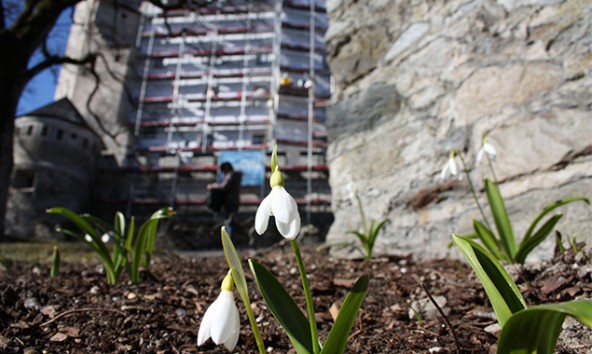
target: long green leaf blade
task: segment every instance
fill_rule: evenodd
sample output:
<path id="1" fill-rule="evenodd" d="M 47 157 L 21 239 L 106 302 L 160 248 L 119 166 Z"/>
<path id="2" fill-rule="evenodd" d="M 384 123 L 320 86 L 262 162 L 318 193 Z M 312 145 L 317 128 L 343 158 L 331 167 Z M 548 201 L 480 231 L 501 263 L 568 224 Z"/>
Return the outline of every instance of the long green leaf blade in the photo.
<path id="1" fill-rule="evenodd" d="M 112 261 L 110 257 L 110 253 L 101 239 L 101 235 L 97 234 L 96 229 L 86 220 L 73 211 L 69 209 L 60 207 L 56 207 L 47 210 L 48 213 L 57 214 L 64 216 L 72 222 L 86 234 L 88 234 L 93 239 L 93 243 L 96 248 L 95 253 L 96 251 L 103 262 L 108 271 L 113 271 L 113 265 Z M 84 239 L 84 236 L 81 238 Z"/>
<path id="2" fill-rule="evenodd" d="M 589 205 L 590 205 L 590 201 L 588 198 L 575 196 L 577 197 L 571 197 L 556 201 L 546 206 L 543 210 L 533 221 L 527 230 L 521 242 L 521 246 L 529 240 L 532 234 L 538 223 L 544 217 L 549 213 L 555 209 L 564 205 L 574 202 L 578 201 L 582 201 Z"/>
<path id="3" fill-rule="evenodd" d="M 490 252 L 499 260 L 505 260 L 509 261 L 509 255 L 504 255 L 500 249 L 499 244 L 494 235 L 492 231 L 486 226 L 477 220 L 473 220 L 473 224 L 476 234 L 481 241 Z"/>
<path id="4" fill-rule="evenodd" d="M 497 353 L 510 354 L 550 354 L 554 353 L 557 339 L 561 331 L 563 322 L 566 316 L 571 316 L 583 324 L 592 328 L 592 300 L 576 300 L 576 301 L 553 304 L 534 306 L 519 312 L 510 317 L 502 329 L 498 342 L 498 346 Z"/>
<path id="5" fill-rule="evenodd" d="M 509 257 L 513 260 L 517 246 L 515 237 L 500 191 L 495 182 L 490 181 L 489 179 L 485 179 L 485 188 L 489 204 L 497 230 L 501 240 L 501 243 Z"/>
<path id="6" fill-rule="evenodd" d="M 461 251 L 479 278 L 487 294 L 498 319 L 500 326 L 503 327 L 506 322 L 513 314 L 526 308 L 526 304 L 518 288 L 509 275 L 503 268 L 495 258 L 480 245 L 473 241 L 454 234 L 453 237 L 454 241 Z"/>
<path id="7" fill-rule="evenodd" d="M 515 256 L 515 261 L 522 264 L 525 262 L 526 258 L 531 251 L 548 237 L 549 234 L 554 230 L 555 226 L 559 221 L 562 217 L 564 215 L 560 213 L 552 217 L 531 237 L 526 242 L 522 242 Z"/>
<path id="8" fill-rule="evenodd" d="M 313 353 L 311 332 L 307 319 L 291 297 L 273 275 L 263 266 L 253 260 L 249 260 L 249 265 L 264 299 L 273 315 L 287 333 L 298 354 Z"/>
<path id="9" fill-rule="evenodd" d="M 324 345 L 321 354 L 339 354 L 344 352 L 348 336 L 354 323 L 362 303 L 367 293 L 369 282 L 369 275 L 365 274 L 358 279 L 349 293 L 346 298 Z"/>
<path id="10" fill-rule="evenodd" d="M 160 209 L 153 213 L 150 218 L 151 223 L 146 231 L 147 233 L 147 237 L 145 251 L 146 255 L 145 262 L 145 266 L 148 267 L 154 251 L 156 235 L 160 219 L 165 219 L 175 215 L 175 211 L 170 207 L 167 207 Z"/>
<path id="11" fill-rule="evenodd" d="M 237 290 L 242 300 L 246 307 L 250 307 L 250 301 L 248 293 L 248 289 L 245 275 L 240 258 L 236 249 L 224 227 L 221 227 L 221 237 L 223 249 L 227 262 L 229 269 L 233 270 L 233 279 L 236 285 Z"/>

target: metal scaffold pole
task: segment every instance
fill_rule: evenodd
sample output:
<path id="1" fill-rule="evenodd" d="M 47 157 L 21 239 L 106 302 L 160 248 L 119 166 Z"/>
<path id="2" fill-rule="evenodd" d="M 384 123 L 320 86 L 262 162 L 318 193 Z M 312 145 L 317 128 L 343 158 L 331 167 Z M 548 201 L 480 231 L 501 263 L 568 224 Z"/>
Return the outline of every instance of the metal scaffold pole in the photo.
<path id="1" fill-rule="evenodd" d="M 151 63 L 151 58 L 153 47 L 155 32 L 154 30 L 151 30 L 148 46 L 147 48 L 146 59 L 144 64 L 142 81 L 139 98 L 138 109 L 136 115 L 134 130 L 134 135 L 137 136 L 139 135 L 140 127 L 142 118 L 144 101 L 146 93 L 147 80 Z"/>
<path id="2" fill-rule="evenodd" d="M 307 186 L 306 209 L 306 220 L 309 225 L 311 222 L 311 209 L 312 187 L 313 144 L 314 116 L 315 84 L 315 70 L 314 66 L 315 50 L 315 0 L 310 0 L 309 42 L 309 72 L 308 103 L 308 117 L 307 140 Z"/>

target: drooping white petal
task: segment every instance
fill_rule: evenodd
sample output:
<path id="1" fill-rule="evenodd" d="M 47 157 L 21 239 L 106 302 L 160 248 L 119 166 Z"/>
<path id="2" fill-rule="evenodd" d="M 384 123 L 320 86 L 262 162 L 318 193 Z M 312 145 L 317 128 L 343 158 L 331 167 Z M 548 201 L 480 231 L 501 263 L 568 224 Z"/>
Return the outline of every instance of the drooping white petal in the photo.
<path id="1" fill-rule="evenodd" d="M 271 199 L 271 209 L 272 213 L 276 219 L 283 223 L 289 223 L 294 212 L 294 205 L 296 204 L 293 198 L 283 187 L 278 186 L 273 188 L 269 195 Z"/>
<path id="2" fill-rule="evenodd" d="M 271 211 L 271 195 L 269 195 L 263 199 L 257 210 L 255 218 L 255 229 L 258 234 L 261 235 L 266 231 L 268 226 L 269 218 Z"/>
<path id="3" fill-rule="evenodd" d="M 455 158 L 450 158 L 448 163 L 450 164 L 449 170 L 450 168 L 450 173 L 454 176 L 458 175 L 457 174 L 457 168 L 456 163 L 454 159 Z"/>
<path id="4" fill-rule="evenodd" d="M 216 315 L 216 319 L 211 323 L 210 330 L 211 337 L 215 344 L 219 344 L 223 343 L 232 335 L 232 327 L 231 327 L 233 319 L 232 315 L 233 308 L 236 309 L 236 306 L 234 302 L 234 297 L 232 292 L 227 290 L 222 290 L 216 301 L 212 304 L 210 308 L 215 307 Z"/>
<path id="5" fill-rule="evenodd" d="M 231 331 L 229 336 L 223 343 L 226 348 L 230 351 L 234 349 L 238 341 L 239 336 L 240 332 L 240 318 L 238 310 L 236 306 L 233 306 L 232 311 L 230 315 L 231 319 L 231 323 L 229 329 L 227 330 Z"/>
<path id="6" fill-rule="evenodd" d="M 493 158 L 496 154 L 497 153 L 495 147 L 492 145 L 488 143 L 485 143 L 482 148 L 489 156 L 491 158 Z"/>
<path id="7" fill-rule="evenodd" d="M 484 152 L 484 147 L 482 147 L 478 152 L 477 154 L 476 161 L 478 164 L 482 160 Z"/>
<path id="8" fill-rule="evenodd" d="M 284 223 L 280 221 L 276 218 L 275 220 L 276 226 L 281 235 L 286 238 L 286 235 L 288 235 L 290 231 L 290 223 Z"/>
<path id="9" fill-rule="evenodd" d="M 348 196 L 351 201 L 353 201 L 355 200 L 356 186 L 354 182 L 352 181 L 350 181 L 346 186 L 346 188 L 348 192 Z"/>
<path id="10" fill-rule="evenodd" d="M 443 168 L 440 174 L 440 179 L 443 180 L 444 180 L 447 174 L 449 167 L 448 161 Z"/>
<path id="11" fill-rule="evenodd" d="M 200 346 L 205 343 L 210 336 L 210 330 L 212 322 L 217 315 L 217 313 L 215 313 L 214 302 L 206 311 L 200 325 L 198 333 L 197 345 Z"/>
<path id="12" fill-rule="evenodd" d="M 300 216 L 301 215 L 297 214 L 293 221 L 290 224 L 290 228 L 289 232 L 285 235 L 283 236 L 287 239 L 291 240 L 295 238 L 298 234 L 300 230 L 301 222 Z"/>

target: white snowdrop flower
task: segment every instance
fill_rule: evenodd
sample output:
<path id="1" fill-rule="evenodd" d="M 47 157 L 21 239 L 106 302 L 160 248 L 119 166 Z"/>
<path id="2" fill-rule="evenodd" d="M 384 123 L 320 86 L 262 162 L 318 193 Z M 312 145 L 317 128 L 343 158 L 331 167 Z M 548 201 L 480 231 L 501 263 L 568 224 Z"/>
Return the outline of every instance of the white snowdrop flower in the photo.
<path id="1" fill-rule="evenodd" d="M 283 237 L 290 240 L 294 239 L 300 231 L 301 221 L 296 201 L 284 188 L 283 177 L 277 166 L 270 179 L 271 191 L 262 201 L 257 210 L 255 218 L 255 230 L 261 236 L 267 229 L 270 215 L 275 216 L 275 222 L 278 230 Z"/>
<path id="2" fill-rule="evenodd" d="M 108 243 L 110 241 L 110 237 L 109 233 L 104 233 L 101 237 L 102 242 L 104 243 Z"/>
<path id="3" fill-rule="evenodd" d="M 352 181 L 350 181 L 346 186 L 347 192 L 348 190 L 348 195 L 349 199 L 353 202 L 356 198 L 357 188 L 356 189 L 356 184 Z"/>
<path id="4" fill-rule="evenodd" d="M 441 172 L 440 177 L 441 180 L 444 180 L 448 175 L 449 172 L 451 176 L 456 176 L 458 172 L 457 167 L 455 160 L 455 153 L 451 152 L 448 160 Z"/>
<path id="5" fill-rule="evenodd" d="M 477 154 L 476 161 L 479 164 L 482 159 L 485 153 L 488 155 L 489 159 L 494 159 L 497 153 L 495 147 L 484 140 L 483 143 L 482 147 L 480 149 Z"/>
<path id="6" fill-rule="evenodd" d="M 89 242 L 89 243 L 93 241 L 92 237 L 88 234 L 85 234 L 84 237 L 85 241 Z"/>
<path id="7" fill-rule="evenodd" d="M 197 345 L 201 347 L 210 337 L 217 344 L 223 344 L 230 352 L 234 349 L 238 341 L 240 330 L 240 318 L 238 309 L 235 303 L 233 294 L 234 286 L 230 271 L 224 279 L 222 283 L 221 291 L 218 297 L 207 309 L 202 319 L 198 333 Z"/>

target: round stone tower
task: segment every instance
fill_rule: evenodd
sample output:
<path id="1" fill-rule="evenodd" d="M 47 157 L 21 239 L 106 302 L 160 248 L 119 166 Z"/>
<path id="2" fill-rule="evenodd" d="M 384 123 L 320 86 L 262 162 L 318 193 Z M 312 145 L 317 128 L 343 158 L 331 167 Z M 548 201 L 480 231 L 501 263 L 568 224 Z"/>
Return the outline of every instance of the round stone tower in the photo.
<path id="1" fill-rule="evenodd" d="M 16 119 L 14 155 L 14 167 L 9 197 L 7 217 L 7 233 L 13 238 L 47 238 L 54 234 L 53 225 L 62 220 L 46 213 L 46 209 L 53 207 L 66 207 L 79 212 L 88 211 L 92 200 L 96 166 L 101 148 L 101 140 L 89 127 L 80 114 L 68 99 L 64 98 Z"/>

